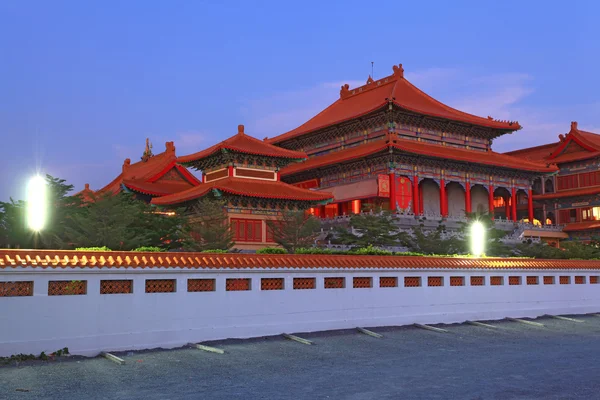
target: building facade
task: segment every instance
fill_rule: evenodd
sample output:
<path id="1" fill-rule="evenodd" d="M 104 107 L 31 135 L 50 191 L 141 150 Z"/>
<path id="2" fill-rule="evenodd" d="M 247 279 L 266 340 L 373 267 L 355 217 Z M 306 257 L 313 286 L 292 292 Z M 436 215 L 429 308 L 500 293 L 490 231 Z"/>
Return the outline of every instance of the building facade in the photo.
<path id="1" fill-rule="evenodd" d="M 557 223 L 564 226 L 563 231 L 569 233 L 570 237 L 577 240 L 588 242 L 594 239 L 600 232 L 600 135 L 580 130 L 577 122 L 572 122 L 568 134 L 560 134 L 557 142 L 515 151 L 506 154 L 523 159 L 556 165 L 558 170 L 555 174 L 541 176 L 535 179 L 533 187 L 534 213 L 539 218 Z"/>
<path id="2" fill-rule="evenodd" d="M 321 192 L 332 192 L 334 199 L 332 203 L 312 210 L 315 215 L 328 218 L 359 212 L 372 206 L 380 206 L 404 213 L 437 217 L 457 217 L 472 213 L 493 213 L 495 218 L 513 221 L 534 220 L 532 192 L 533 180 L 540 176 L 550 176 L 558 170 L 555 166 L 542 162 L 524 160 L 510 155 L 494 152 L 491 147 L 493 139 L 522 129 L 517 122 L 497 121 L 490 117 L 484 118 L 465 113 L 443 104 L 418 89 L 405 78 L 403 69 L 400 65 L 393 68 L 393 74 L 378 80 L 368 79 L 364 86 L 352 89 L 346 84 L 341 89 L 339 99 L 320 113 L 296 129 L 268 140 L 271 144 L 307 153 L 309 160 L 286 167 L 281 172 L 282 179 L 291 184 Z"/>
<path id="3" fill-rule="evenodd" d="M 393 67 L 391 75 L 374 81 L 370 76 L 364 85 L 356 88 L 342 86 L 339 99 L 299 127 L 270 139 L 259 140 L 245 134 L 241 125 L 236 135 L 207 149 L 191 155 L 176 157 L 173 142 L 168 142 L 164 153 L 153 155 L 148 142 L 141 161 L 133 164 L 125 160 L 122 173 L 99 193 L 114 193 L 126 190 L 160 207 L 173 208 L 187 205 L 207 195 L 226 198 L 237 248 L 256 249 L 272 243 L 265 220 L 277 218 L 283 208 L 306 209 L 317 217 L 330 220 L 378 208 L 388 209 L 410 218 L 425 218 L 431 221 L 464 219 L 472 213 L 489 214 L 508 231 L 519 231 L 526 236 L 527 229 L 536 227 L 536 236 L 553 239 L 563 239 L 567 236 L 556 228 L 556 224 L 565 224 L 565 230 L 580 240 L 589 240 L 600 217 L 600 174 L 597 167 L 600 154 L 600 136 L 578 130 L 576 124 L 556 143 L 505 153 L 492 151 L 493 139 L 522 129 L 519 123 L 472 115 L 442 104 L 407 81 L 401 64 Z M 190 173 L 188 167 L 203 172 L 201 182 Z M 97 193 L 86 187 L 82 194 Z"/>

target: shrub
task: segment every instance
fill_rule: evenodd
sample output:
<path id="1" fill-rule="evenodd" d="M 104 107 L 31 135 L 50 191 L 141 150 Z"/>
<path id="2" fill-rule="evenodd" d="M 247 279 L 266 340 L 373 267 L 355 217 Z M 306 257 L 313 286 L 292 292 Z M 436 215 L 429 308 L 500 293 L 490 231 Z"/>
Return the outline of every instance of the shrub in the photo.
<path id="1" fill-rule="evenodd" d="M 75 250 L 80 251 L 112 251 L 111 249 L 105 246 L 101 246 L 103 247 L 80 247 L 75 249 Z"/>
<path id="2" fill-rule="evenodd" d="M 268 248 L 264 248 L 257 250 L 256 254 L 287 254 L 287 252 L 282 248 L 272 248 L 266 247 Z"/>
<path id="3" fill-rule="evenodd" d="M 391 255 L 395 254 L 392 251 L 384 250 L 378 248 L 371 245 L 367 245 L 369 246 L 361 248 L 352 251 L 351 254 L 361 255 Z"/>
<path id="4" fill-rule="evenodd" d="M 167 250 L 154 246 L 141 246 L 143 247 L 139 247 L 131 251 L 138 252 L 163 252 Z"/>

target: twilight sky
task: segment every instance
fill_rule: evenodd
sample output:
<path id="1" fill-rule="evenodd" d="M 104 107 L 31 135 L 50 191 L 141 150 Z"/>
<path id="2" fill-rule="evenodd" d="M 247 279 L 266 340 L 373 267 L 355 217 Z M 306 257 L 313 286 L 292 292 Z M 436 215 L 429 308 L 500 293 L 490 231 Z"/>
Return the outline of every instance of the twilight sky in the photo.
<path id="1" fill-rule="evenodd" d="M 178 155 L 193 153 L 236 133 L 238 124 L 246 124 L 246 132 L 261 139 L 282 133 L 301 124 L 339 97 L 339 88 L 344 82 L 355 86 L 364 84 L 374 62 L 375 79 L 391 74 L 393 64 L 403 63 L 406 77 L 424 91 L 451 106 L 477 115 L 519 121 L 524 129 L 494 142 L 495 151 L 504 151 L 556 141 L 558 133 L 567 133 L 570 121 L 578 120 L 580 129 L 600 132 L 600 31 L 598 27 L 600 4 L 596 1 L 408 1 L 242 1 L 164 1 L 142 0 L 120 1 L 0 0 L 0 201 L 23 197 L 24 181 L 38 171 L 66 179 L 79 191 L 87 181 L 96 190 L 119 174 L 124 159 L 140 160 L 147 136 L 153 142 L 155 154 L 164 150 L 164 141 L 174 140 Z"/>

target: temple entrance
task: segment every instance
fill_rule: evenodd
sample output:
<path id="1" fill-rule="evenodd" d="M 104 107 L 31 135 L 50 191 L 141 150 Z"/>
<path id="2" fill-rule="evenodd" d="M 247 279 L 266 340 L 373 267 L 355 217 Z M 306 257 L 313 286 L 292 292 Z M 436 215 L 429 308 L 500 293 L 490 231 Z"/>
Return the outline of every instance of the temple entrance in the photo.
<path id="1" fill-rule="evenodd" d="M 449 216 L 458 217 L 465 217 L 465 191 L 462 185 L 456 182 L 449 182 L 446 186 L 447 197 L 448 213 Z"/>
<path id="2" fill-rule="evenodd" d="M 438 184 L 432 179 L 426 178 L 419 184 L 421 193 L 422 205 L 422 213 L 426 215 L 440 215 L 440 189 Z"/>
<path id="3" fill-rule="evenodd" d="M 488 190 L 484 186 L 480 184 L 476 184 L 471 187 L 471 208 L 472 212 L 481 215 L 489 212 L 489 197 Z"/>
<path id="4" fill-rule="evenodd" d="M 507 188 L 503 187 L 499 187 L 494 190 L 494 218 L 499 219 L 511 219 L 511 193 Z"/>
<path id="5" fill-rule="evenodd" d="M 529 216 L 528 211 L 528 195 L 523 189 L 519 189 L 516 194 L 517 200 L 517 220 L 520 221 L 524 219 L 528 220 Z M 533 221 L 528 221 L 531 223 Z"/>

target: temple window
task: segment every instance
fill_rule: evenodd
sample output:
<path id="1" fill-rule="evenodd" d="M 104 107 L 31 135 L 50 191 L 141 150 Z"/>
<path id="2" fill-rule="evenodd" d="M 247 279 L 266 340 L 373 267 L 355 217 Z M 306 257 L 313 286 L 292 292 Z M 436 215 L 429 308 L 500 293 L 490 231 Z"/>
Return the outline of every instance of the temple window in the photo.
<path id="1" fill-rule="evenodd" d="M 231 218 L 231 225 L 233 232 L 233 240 L 237 242 L 262 242 L 262 220 Z"/>
<path id="2" fill-rule="evenodd" d="M 572 175 L 562 176 L 557 177 L 557 184 L 558 190 L 565 190 L 577 188 L 579 187 L 579 181 L 577 173 Z"/>
<path id="3" fill-rule="evenodd" d="M 599 220 L 600 218 L 600 207 L 588 207 L 590 208 L 586 208 L 582 209 L 582 220 L 586 221 L 587 220 Z"/>

